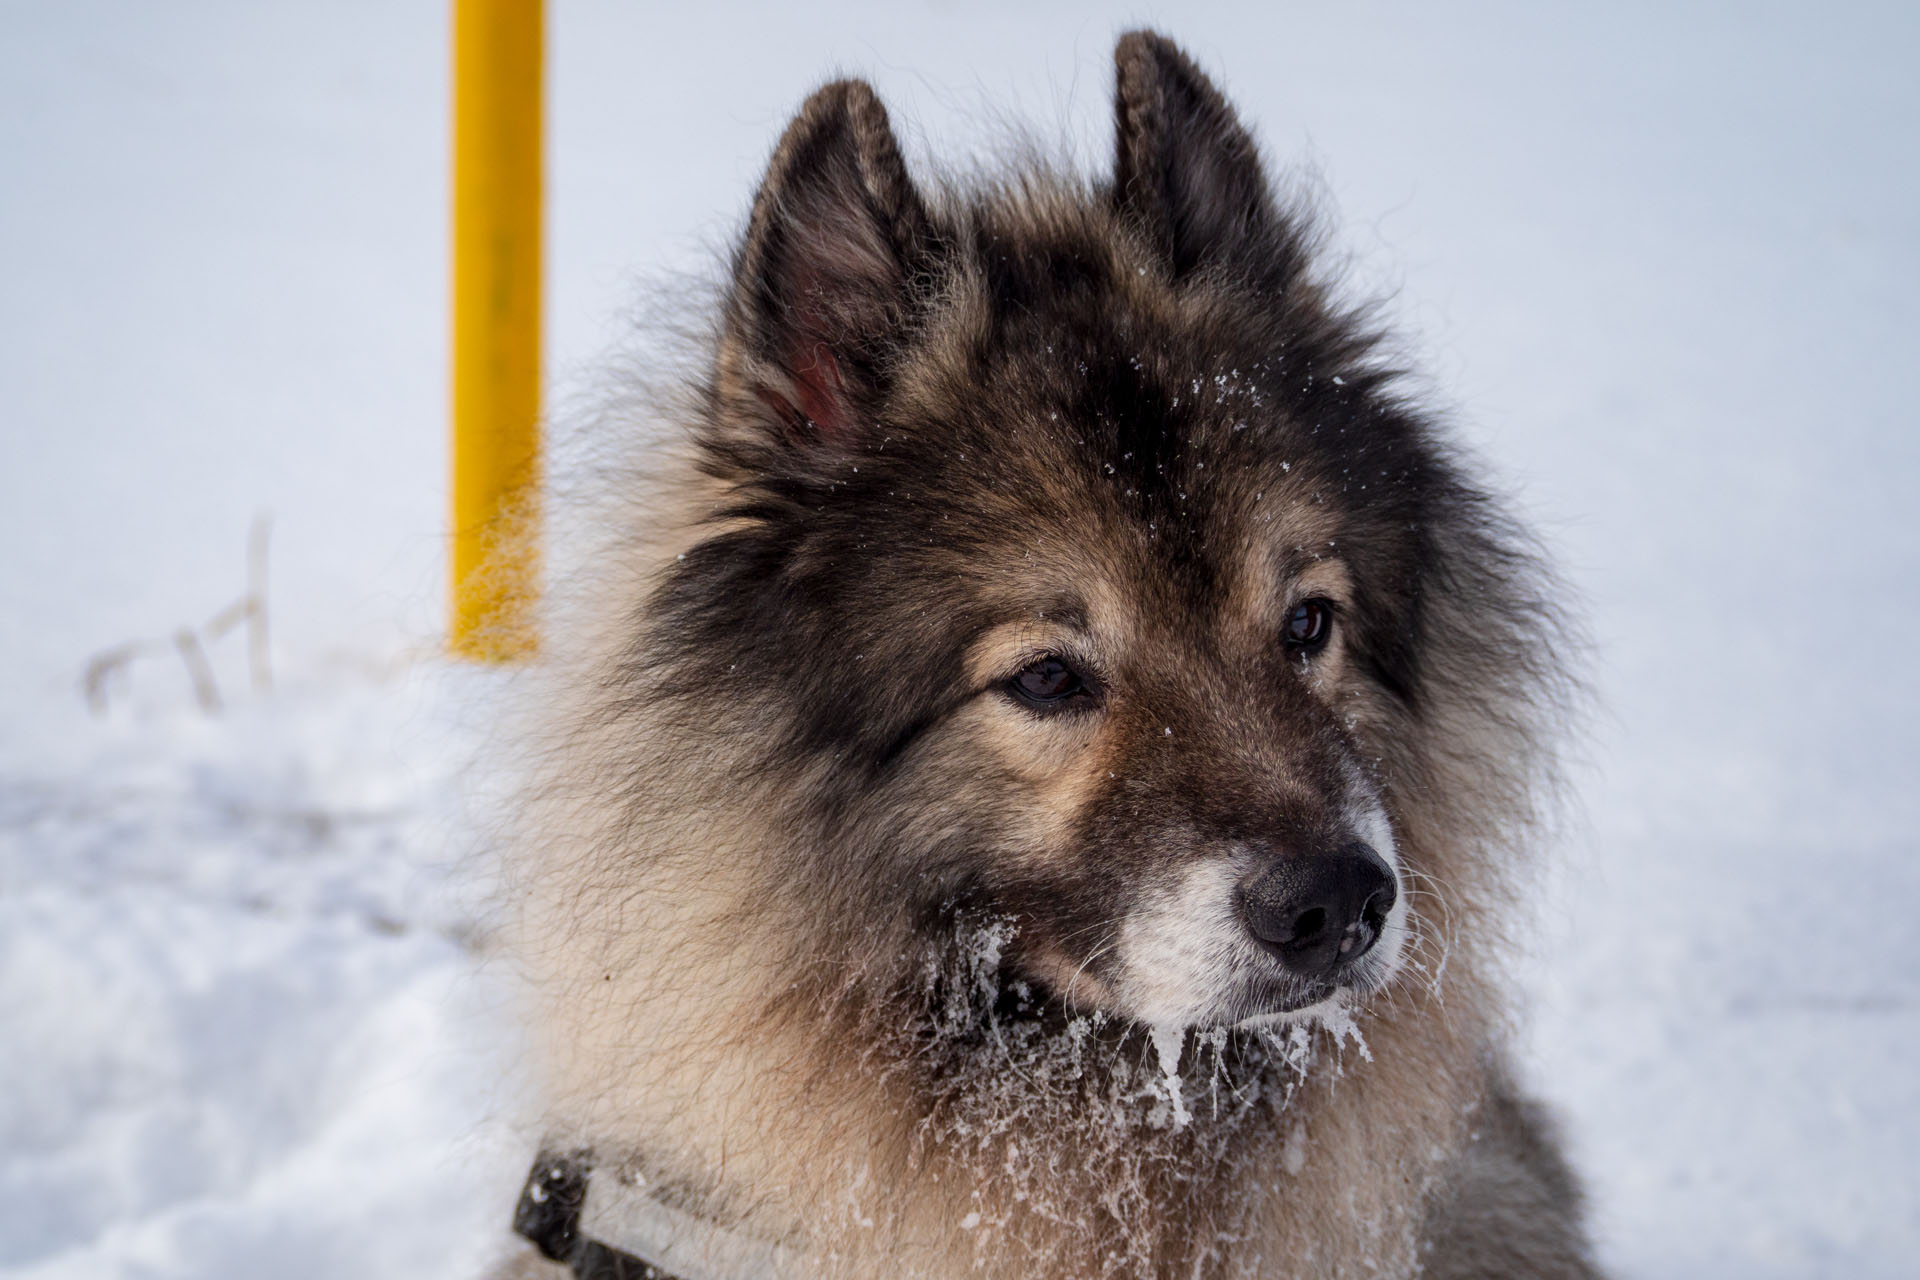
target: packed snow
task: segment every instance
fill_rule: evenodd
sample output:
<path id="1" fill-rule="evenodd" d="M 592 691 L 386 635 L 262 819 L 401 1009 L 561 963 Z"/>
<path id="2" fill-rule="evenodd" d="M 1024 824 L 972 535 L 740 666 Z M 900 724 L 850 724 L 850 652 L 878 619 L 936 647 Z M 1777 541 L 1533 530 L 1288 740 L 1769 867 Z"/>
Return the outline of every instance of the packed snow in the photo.
<path id="1" fill-rule="evenodd" d="M 1358 288 L 1384 296 L 1436 398 L 1542 524 L 1592 620 L 1598 707 L 1532 964 L 1529 1078 L 1563 1115 L 1608 1268 L 1620 1277 L 1906 1276 L 1920 1243 L 1920 934 L 1903 917 L 1920 892 L 1919 670 L 1907 654 L 1919 623 L 1920 172 L 1907 157 L 1920 119 L 1920 11 L 1908 6 L 1187 5 L 679 7 L 568 0 L 551 6 L 550 399 L 560 409 L 587 384 L 645 280 L 701 266 L 736 225 L 776 133 L 809 87 L 835 71 L 869 75 L 891 105 L 917 162 L 993 151 L 1013 118 L 1103 161 L 1113 34 L 1155 19 L 1222 79 L 1278 165 L 1310 172 Z M 442 659 L 448 51 L 444 4 L 106 4 L 8 5 L 0 51 L 0 368 L 8 458 L 0 486 L 0 1274 L 19 1277 L 474 1276 L 500 1245 L 524 1163 L 513 1042 L 487 907 L 484 772 L 503 674 Z M 208 626 L 247 592 L 248 531 L 269 514 L 270 680 L 256 687 L 244 625 Z"/>
<path id="2" fill-rule="evenodd" d="M 1184 1101 L 1182 1080 L 1180 1074 L 1180 1061 L 1185 1045 L 1187 1028 L 1176 1024 L 1155 1024 L 1148 1030 L 1163 1077 L 1173 1125 L 1177 1128 L 1184 1127 L 1192 1120 Z"/>

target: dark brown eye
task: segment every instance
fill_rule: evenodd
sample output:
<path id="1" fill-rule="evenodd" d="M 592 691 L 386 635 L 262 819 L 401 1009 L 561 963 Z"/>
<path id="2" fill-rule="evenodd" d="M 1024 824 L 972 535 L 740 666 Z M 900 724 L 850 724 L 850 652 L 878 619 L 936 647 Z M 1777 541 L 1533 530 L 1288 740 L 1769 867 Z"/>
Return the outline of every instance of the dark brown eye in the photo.
<path id="1" fill-rule="evenodd" d="M 1333 618 L 1332 602 L 1315 597 L 1295 605 L 1288 614 L 1284 626 L 1284 641 L 1288 648 L 1301 653 L 1312 653 L 1323 647 L 1331 633 Z"/>
<path id="2" fill-rule="evenodd" d="M 1088 685 L 1082 677 L 1059 658 L 1049 656 L 1034 662 L 1022 670 L 1011 679 L 1008 686 L 1021 700 L 1037 707 L 1054 707 L 1089 692 Z"/>

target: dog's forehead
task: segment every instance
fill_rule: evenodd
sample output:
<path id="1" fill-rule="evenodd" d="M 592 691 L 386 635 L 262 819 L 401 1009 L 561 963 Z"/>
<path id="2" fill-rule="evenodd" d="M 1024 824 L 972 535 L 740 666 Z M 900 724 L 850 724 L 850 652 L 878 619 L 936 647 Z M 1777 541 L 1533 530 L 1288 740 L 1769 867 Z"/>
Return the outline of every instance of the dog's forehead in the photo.
<path id="1" fill-rule="evenodd" d="M 945 522 L 964 521 L 976 542 L 1016 546 L 1054 561 L 1078 559 L 1138 578 L 1149 563 L 1172 564 L 1189 580 L 1205 581 L 1252 558 L 1313 559 L 1338 534 L 1338 493 L 1325 480 L 1342 467 L 1288 411 L 1270 353 L 1225 318 L 1223 304 L 1198 305 L 1150 282 L 1131 285 L 1089 269 L 1073 275 L 1028 261 L 1021 290 L 953 310 L 948 329 L 924 344 L 918 367 L 907 370 L 895 411 L 909 452 Z M 1045 256 L 1089 261 L 1069 245 L 1053 244 Z"/>
<path id="2" fill-rule="evenodd" d="M 1281 312 L 1277 299 L 1231 285 L 1172 281 L 1156 258 L 1101 209 L 1077 207 L 1043 218 L 1009 219 L 981 232 L 913 359 L 903 368 L 905 397 L 938 416 L 957 404 L 980 418 L 997 453 L 1022 454 L 1056 471 L 1091 468 L 1130 483 L 1134 493 L 1176 508 L 1223 466 L 1250 468 L 1307 460 L 1289 455 L 1338 453 L 1345 442 L 1333 433 L 1320 442 L 1295 419 L 1290 378 L 1328 360 L 1314 348 L 1315 325 Z"/>
<path id="3" fill-rule="evenodd" d="M 920 546 L 958 580 L 985 574 L 995 609 L 1036 616 L 1068 592 L 1123 604 L 1134 630 L 1212 629 L 1244 624 L 1249 635 L 1271 633 L 1274 606 L 1312 581 L 1327 586 L 1326 564 L 1340 564 L 1343 583 L 1381 582 L 1378 561 L 1418 535 L 1417 476 L 1431 465 L 1416 425 L 1396 412 L 1387 381 L 1368 375 L 1364 341 L 1342 342 L 1317 293 L 1309 289 L 1283 297 L 1222 279 L 1176 279 L 1104 209 L 1068 202 L 1024 207 L 979 221 L 949 290 L 897 371 L 886 442 L 915 498 L 897 540 Z"/>

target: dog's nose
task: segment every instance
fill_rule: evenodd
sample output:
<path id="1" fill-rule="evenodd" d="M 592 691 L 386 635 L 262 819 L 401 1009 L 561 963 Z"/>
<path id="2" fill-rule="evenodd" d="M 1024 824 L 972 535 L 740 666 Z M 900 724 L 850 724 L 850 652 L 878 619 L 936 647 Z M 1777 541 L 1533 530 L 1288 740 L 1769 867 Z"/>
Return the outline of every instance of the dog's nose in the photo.
<path id="1" fill-rule="evenodd" d="M 1333 853 L 1276 860 L 1253 874 L 1239 889 L 1240 908 L 1248 930 L 1297 977 L 1324 980 L 1355 962 L 1374 945 L 1398 896 L 1392 871 L 1370 846 L 1356 841 Z"/>

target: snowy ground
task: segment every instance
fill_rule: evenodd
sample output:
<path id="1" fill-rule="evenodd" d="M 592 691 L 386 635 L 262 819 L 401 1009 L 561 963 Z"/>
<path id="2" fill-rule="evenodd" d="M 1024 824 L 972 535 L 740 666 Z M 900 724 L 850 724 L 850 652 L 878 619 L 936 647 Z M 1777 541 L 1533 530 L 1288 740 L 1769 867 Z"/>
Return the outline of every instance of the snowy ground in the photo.
<path id="1" fill-rule="evenodd" d="M 885 3 L 679 12 L 561 0 L 552 9 L 551 354 L 562 396 L 618 331 L 634 273 L 692 265 L 733 226 L 786 111 L 830 69 L 870 74 L 928 155 L 990 144 L 992 103 L 1103 158 L 1111 35 L 1156 17 L 1222 77 L 1276 160 L 1315 166 L 1361 281 L 1392 289 L 1446 404 L 1543 521 L 1589 605 L 1601 653 L 1599 723 L 1537 984 L 1533 1076 L 1566 1113 L 1609 1263 L 1623 1277 L 1905 1276 L 1920 1240 L 1920 939 L 1906 915 L 1920 894 L 1920 673 L 1906 655 L 1919 619 L 1920 173 L 1909 159 L 1920 118 L 1920 18 L 1912 7 L 1641 6 L 1191 5 L 1153 9 Z M 444 497 L 445 5 L 7 5 L 0 15 L 0 367 L 8 461 L 0 477 L 0 1273 L 29 1277 L 471 1275 L 506 1215 L 520 1156 L 491 1123 L 514 1102 L 474 876 L 468 788 L 497 678 L 436 659 Z M 248 522 L 271 512 L 275 688 L 252 693 L 237 632 L 212 649 L 225 711 L 205 716 L 164 645 L 110 683 L 107 714 L 89 715 L 77 683 L 90 655 L 207 620 L 242 590 Z"/>

